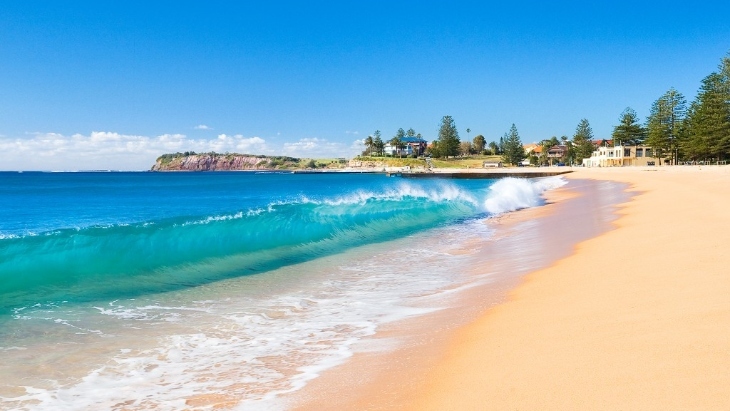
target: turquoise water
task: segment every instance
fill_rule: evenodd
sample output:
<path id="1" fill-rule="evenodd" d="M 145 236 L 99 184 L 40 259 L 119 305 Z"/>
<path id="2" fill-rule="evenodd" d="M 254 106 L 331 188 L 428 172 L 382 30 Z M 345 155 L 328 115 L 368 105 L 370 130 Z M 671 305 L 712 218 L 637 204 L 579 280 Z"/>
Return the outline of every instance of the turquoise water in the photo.
<path id="1" fill-rule="evenodd" d="M 408 181 L 377 175 L 357 174 L 143 173 L 2 173 L 0 184 L 0 310 L 31 303 L 64 300 L 80 301 L 122 297 L 189 287 L 225 278 L 257 273 L 343 251 L 360 245 L 388 240 L 485 213 L 483 203 L 492 180 L 449 181 L 435 180 Z"/>
<path id="2" fill-rule="evenodd" d="M 286 409 L 276 401 L 286 394 L 298 390 L 319 373 L 346 360 L 359 342 L 373 335 L 380 325 L 437 310 L 454 287 L 487 281 L 494 269 L 485 263 L 490 257 L 471 248 L 493 235 L 482 219 L 491 215 L 542 204 L 541 192 L 565 183 L 560 179 L 447 180 L 390 178 L 375 174 L 169 173 L 0 173 L 0 409 L 54 410 L 59 409 L 90 410 L 114 408 L 172 410 L 187 408 L 187 399 L 209 394 L 229 396 L 246 409 Z M 520 244 L 502 240 L 504 255 L 523 255 Z M 522 264 L 513 271 L 528 270 L 531 264 Z"/>

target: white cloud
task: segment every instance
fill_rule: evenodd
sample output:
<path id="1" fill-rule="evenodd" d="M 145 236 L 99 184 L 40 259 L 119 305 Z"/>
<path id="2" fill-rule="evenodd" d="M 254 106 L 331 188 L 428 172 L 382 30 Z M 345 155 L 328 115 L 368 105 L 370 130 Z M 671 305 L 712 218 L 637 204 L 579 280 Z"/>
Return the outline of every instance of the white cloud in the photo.
<path id="1" fill-rule="evenodd" d="M 23 138 L 14 138 L 0 137 L 0 170 L 78 170 L 101 169 L 126 170 L 148 170 L 160 154 L 183 151 L 210 152 L 234 152 L 256 154 L 271 153 L 264 139 L 257 137 L 245 137 L 239 134 L 231 135 L 220 134 L 216 139 L 192 139 L 182 134 L 165 134 L 153 137 L 121 134 L 113 132 L 93 132 L 88 135 L 78 134 L 66 136 L 56 133 L 29 133 Z"/>
<path id="2" fill-rule="evenodd" d="M 357 131 L 346 131 L 345 133 L 349 135 L 350 134 L 355 135 L 359 135 L 359 132 Z"/>
<path id="3" fill-rule="evenodd" d="M 348 147 L 341 143 L 335 142 L 331 142 L 325 139 L 317 138 L 303 138 L 296 142 L 292 143 L 284 143 L 283 150 L 286 155 L 297 157 L 322 158 L 347 157 L 353 154 L 352 147 Z"/>
<path id="4" fill-rule="evenodd" d="M 362 152 L 365 148 L 365 144 L 364 139 L 357 139 L 352 142 L 352 143 L 350 147 L 351 150 L 356 152 L 358 153 Z"/>
<path id="5" fill-rule="evenodd" d="M 213 128 L 208 126 L 204 124 L 201 124 L 196 126 L 195 125 L 194 129 L 199 130 L 213 130 Z"/>

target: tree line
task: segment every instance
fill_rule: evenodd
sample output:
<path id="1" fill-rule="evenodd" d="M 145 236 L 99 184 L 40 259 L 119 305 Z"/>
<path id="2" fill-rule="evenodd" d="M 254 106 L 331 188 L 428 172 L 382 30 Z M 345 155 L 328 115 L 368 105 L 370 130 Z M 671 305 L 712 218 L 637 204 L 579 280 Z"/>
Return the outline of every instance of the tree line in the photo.
<path id="1" fill-rule="evenodd" d="M 683 95 L 672 88 L 653 103 L 646 129 L 646 143 L 655 149 L 659 157 L 669 157 L 673 165 L 682 160 L 690 160 L 694 161 L 713 160 L 718 161 L 726 159 L 730 153 L 730 53 L 722 59 L 717 71 L 711 73 L 702 80 L 698 94 L 688 107 Z"/>
<path id="2" fill-rule="evenodd" d="M 381 156 L 385 155 L 384 150 L 387 142 L 383 140 L 380 130 L 376 130 L 373 135 L 369 135 L 363 142 L 365 146 L 365 149 L 361 155 L 368 156 Z M 422 135 L 418 133 L 412 128 L 409 128 L 406 132 L 403 128 L 399 128 L 394 136 L 390 140 L 386 141 L 399 152 L 406 148 L 405 138 L 415 138 L 422 139 Z"/>
<path id="3" fill-rule="evenodd" d="M 700 88 L 694 100 L 688 105 L 684 95 L 672 87 L 652 103 L 649 116 L 644 124 L 640 124 L 635 111 L 630 108 L 624 109 L 619 118 L 619 125 L 615 126 L 612 136 L 616 145 L 633 145 L 644 144 L 653 148 L 656 158 L 666 158 L 669 164 L 677 164 L 682 161 L 723 161 L 730 155 L 730 53 L 721 60 L 717 70 L 702 79 Z"/>
<path id="4" fill-rule="evenodd" d="M 614 145 L 646 145 L 652 148 L 655 158 L 665 158 L 669 164 L 677 164 L 682 161 L 722 161 L 730 156 L 730 53 L 721 60 L 717 70 L 703 78 L 698 94 L 689 105 L 683 95 L 672 87 L 653 103 L 648 117 L 643 124 L 634 110 L 628 106 L 619 116 L 618 123 L 613 129 L 611 136 Z M 488 155 L 501 155 L 505 162 L 516 165 L 528 158 L 535 165 L 549 164 L 548 150 L 560 146 L 558 161 L 563 163 L 580 164 L 584 158 L 590 157 L 596 148 L 593 131 L 587 118 L 581 119 L 572 137 L 563 136 L 542 140 L 537 144 L 542 147 L 539 154 L 525 152 L 515 124 L 497 141 L 487 143 L 483 135 L 479 134 L 473 140 L 461 141 L 454 119 L 448 115 L 442 117 L 436 138 L 429 146 L 424 154 L 439 158 L 445 158 L 477 154 Z M 362 155 L 384 155 L 385 144 L 379 130 L 364 140 L 366 148 Z M 400 149 L 402 137 L 422 137 L 411 128 L 407 132 L 401 128 L 389 142 L 394 147 Z M 472 130 L 466 128 L 467 134 Z"/>
<path id="5" fill-rule="evenodd" d="M 499 143 L 493 141 L 487 144 L 485 137 L 481 134 L 476 136 L 470 141 L 461 141 L 454 119 L 450 115 L 442 116 L 437 137 L 422 154 L 437 158 L 446 158 L 478 154 L 485 155 L 498 155 L 508 152 L 514 153 L 515 149 L 510 147 L 522 146 L 515 127 L 501 139 Z M 364 139 L 365 150 L 361 152 L 363 156 L 386 156 L 385 147 L 388 143 L 398 151 L 406 147 L 403 138 L 412 137 L 422 139 L 422 135 L 411 128 L 407 131 L 400 127 L 393 138 L 387 141 L 383 139 L 381 131 L 377 130 L 371 135 Z M 512 140 L 508 140 L 508 134 L 512 136 Z M 466 128 L 467 134 L 472 130 Z"/>

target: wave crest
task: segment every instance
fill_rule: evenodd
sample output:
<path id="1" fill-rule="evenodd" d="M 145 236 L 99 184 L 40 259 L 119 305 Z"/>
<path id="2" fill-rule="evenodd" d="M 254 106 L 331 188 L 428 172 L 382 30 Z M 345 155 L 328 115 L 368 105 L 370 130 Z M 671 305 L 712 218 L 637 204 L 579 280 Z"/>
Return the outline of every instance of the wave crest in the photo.
<path id="1" fill-rule="evenodd" d="M 562 177 L 546 177 L 548 178 L 535 179 L 505 178 L 496 182 L 490 187 L 488 196 L 484 202 L 484 207 L 487 212 L 491 214 L 499 214 L 514 211 L 521 209 L 543 205 L 544 201 L 542 194 L 547 190 L 558 188 L 568 183 Z"/>

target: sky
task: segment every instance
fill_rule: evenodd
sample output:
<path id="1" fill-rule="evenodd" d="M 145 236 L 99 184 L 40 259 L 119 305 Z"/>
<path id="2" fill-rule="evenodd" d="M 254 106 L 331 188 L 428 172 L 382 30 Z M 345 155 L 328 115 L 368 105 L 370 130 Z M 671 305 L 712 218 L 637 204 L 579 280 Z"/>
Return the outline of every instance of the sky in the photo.
<path id="1" fill-rule="evenodd" d="M 413 128 L 429 141 L 435 139 L 442 116 L 453 116 L 462 140 L 481 134 L 495 142 L 515 123 L 524 144 L 564 135 L 571 137 L 580 119 L 588 119 L 597 138 L 608 138 L 625 107 L 631 107 L 644 119 L 654 101 L 672 86 L 692 101 L 703 78 L 716 69 L 722 57 L 730 51 L 730 2 L 683 3 L 618 1 L 600 5 L 587 2 L 429 2 L 369 1 L 335 2 L 239 1 L 172 2 L 32 1 L 9 0 L 0 4 L 0 170 L 148 170 L 160 154 L 181 151 L 207 151 L 281 155 L 309 158 L 350 157 L 362 151 L 362 140 L 377 129 L 388 139 L 400 128 Z"/>

